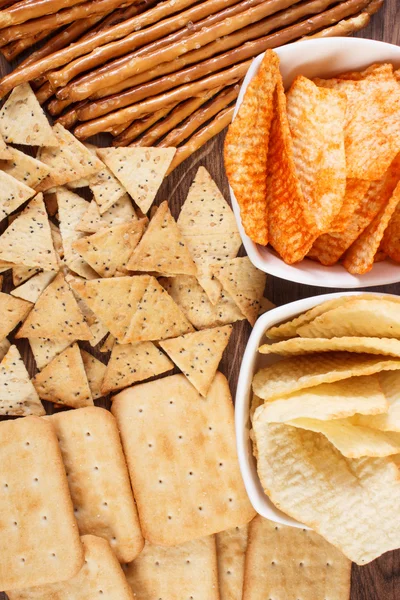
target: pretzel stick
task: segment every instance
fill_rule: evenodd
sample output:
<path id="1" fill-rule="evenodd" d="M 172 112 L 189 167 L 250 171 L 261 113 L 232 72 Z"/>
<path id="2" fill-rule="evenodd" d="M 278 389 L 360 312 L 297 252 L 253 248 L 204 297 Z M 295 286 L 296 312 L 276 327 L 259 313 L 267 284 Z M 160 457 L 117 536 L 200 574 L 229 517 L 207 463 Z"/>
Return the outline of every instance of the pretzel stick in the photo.
<path id="1" fill-rule="evenodd" d="M 211 139 L 219 133 L 231 123 L 234 110 L 234 105 L 233 105 L 221 111 L 212 121 L 207 124 L 192 136 L 185 145 L 178 147 L 174 157 L 167 172 L 167 174 L 171 173 L 174 169 Z"/>
<path id="2" fill-rule="evenodd" d="M 131 130 L 132 140 L 151 127 L 155 123 L 167 115 L 176 105 L 171 105 L 157 111 L 141 119 L 133 121 L 117 126 L 113 127 L 110 131 L 113 135 L 117 136 L 127 129 L 132 128 Z"/>
<path id="3" fill-rule="evenodd" d="M 70 129 L 75 125 L 78 121 L 77 109 L 82 106 L 86 102 L 83 102 L 76 105 L 57 119 L 56 123 L 58 123 L 64 126 L 65 128 Z"/>
<path id="4" fill-rule="evenodd" d="M 45 31 L 35 36 L 29 37 L 14 41 L 3 47 L 0 50 L 3 55 L 9 62 L 13 60 L 17 57 L 24 51 L 28 48 L 44 39 L 49 35 L 49 31 Z"/>
<path id="5" fill-rule="evenodd" d="M 208 102 L 207 105 L 201 108 L 195 112 L 178 127 L 171 131 L 162 141 L 156 145 L 160 147 L 176 147 L 194 133 L 199 127 L 205 123 L 234 100 L 237 98 L 241 86 L 237 84 L 234 87 L 221 93 L 213 100 Z"/>
<path id="6" fill-rule="evenodd" d="M 42 105 L 50 98 L 51 98 L 54 92 L 49 82 L 46 82 L 35 92 L 37 100 Z"/>
<path id="7" fill-rule="evenodd" d="M 317 38 L 342 36 L 346 36 L 351 34 L 363 28 L 368 24 L 370 20 L 370 15 L 365 12 L 356 16 L 339 22 L 331 27 L 326 28 L 319 32 L 313 35 L 308 36 L 304 36 L 300 41 Z"/>
<path id="8" fill-rule="evenodd" d="M 140 15 L 127 20 L 114 27 L 94 34 L 83 41 L 73 44 L 59 52 L 48 56 L 32 64 L 25 68 L 14 72 L 3 78 L 0 84 L 0 97 L 2 97 L 19 84 L 32 80 L 51 69 L 54 69 L 68 63 L 79 56 L 85 54 L 102 45 L 120 38 L 127 35 L 136 29 L 150 25 L 165 17 L 175 13 L 195 3 L 197 0 L 175 0 L 172 6 L 170 0 L 167 0 L 158 4 L 153 8 Z"/>
<path id="9" fill-rule="evenodd" d="M 215 0 L 210 4 L 206 2 L 192 7 L 176 16 L 171 17 L 143 31 L 134 32 L 128 36 L 122 39 L 103 46 L 95 50 L 90 54 L 77 59 L 59 71 L 52 73 L 49 77 L 55 88 L 64 85 L 74 77 L 99 65 L 103 65 L 106 61 L 125 55 L 138 47 L 142 47 L 161 38 L 167 34 L 179 30 L 179 39 L 190 37 L 195 26 L 187 27 L 188 23 L 192 23 L 210 16 L 210 5 L 213 13 L 217 13 L 217 21 L 221 23 L 223 19 L 243 11 L 249 6 L 264 4 L 266 0 L 246 0 L 236 5 L 237 0 Z M 283 3 L 286 0 L 274 0 Z M 204 22 L 201 27 L 206 26 Z M 292 3 L 298 0 L 291 0 Z M 146 54 L 150 51 L 146 50 Z"/>
<path id="10" fill-rule="evenodd" d="M 0 12 L 0 28 L 3 28 L 23 23 L 27 21 L 58 12 L 60 8 L 68 8 L 83 2 L 85 0 L 63 0 L 61 7 L 59 0 L 37 0 L 35 3 L 30 0 L 23 0 L 9 8 Z"/>
<path id="11" fill-rule="evenodd" d="M 150 122 L 150 126 L 159 119 L 164 116 L 162 109 L 152 115 L 136 121 L 130 121 L 121 125 L 116 125 L 115 127 L 111 127 L 109 133 L 115 137 L 121 134 L 125 130 L 129 127 L 135 122 L 138 124 L 144 122 L 148 118 L 154 118 L 154 120 Z M 145 129 L 141 130 L 140 133 L 147 128 L 146 126 Z M 158 114 L 162 114 L 159 118 Z"/>
<path id="12" fill-rule="evenodd" d="M 244 76 L 252 62 L 249 60 L 234 66 L 222 72 L 210 75 L 198 81 L 184 85 L 169 92 L 146 100 L 144 102 L 133 105 L 80 125 L 74 131 L 75 135 L 80 139 L 84 139 L 102 131 L 108 131 L 110 127 L 132 120 L 153 112 L 175 102 L 177 103 L 190 97 L 199 95 L 214 88 L 234 84 Z"/>

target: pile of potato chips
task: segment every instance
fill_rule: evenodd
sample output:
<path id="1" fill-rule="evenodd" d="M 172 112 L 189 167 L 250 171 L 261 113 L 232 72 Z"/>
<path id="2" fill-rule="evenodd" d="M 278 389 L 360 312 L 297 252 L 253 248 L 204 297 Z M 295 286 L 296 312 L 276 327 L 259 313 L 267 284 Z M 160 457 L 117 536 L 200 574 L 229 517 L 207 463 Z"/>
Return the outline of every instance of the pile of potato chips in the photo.
<path id="1" fill-rule="evenodd" d="M 312 81 L 301 75 L 295 78 L 288 92 L 284 92 L 278 57 L 272 50 L 268 50 L 257 74 L 250 82 L 236 117 L 229 129 L 225 143 L 225 166 L 229 181 L 241 210 L 241 217 L 246 234 L 255 242 L 264 245 L 270 244 L 287 264 L 297 263 L 307 256 L 328 266 L 340 261 L 351 274 L 363 274 L 372 269 L 374 262 L 389 258 L 400 261 L 400 93 L 399 72 L 394 72 L 392 64 L 375 64 L 360 72 L 345 73 L 330 79 L 316 79 Z"/>
<path id="2" fill-rule="evenodd" d="M 252 433 L 258 473 L 265 492 L 279 509 L 318 532 L 358 565 L 366 564 L 383 553 L 400 546 L 400 517 L 398 509 L 400 493 L 400 300 L 396 297 L 371 294 L 337 297 L 318 305 L 290 321 L 271 328 L 265 333 L 270 342 L 259 347 L 260 354 L 284 357 L 258 371 L 253 380 Z"/>

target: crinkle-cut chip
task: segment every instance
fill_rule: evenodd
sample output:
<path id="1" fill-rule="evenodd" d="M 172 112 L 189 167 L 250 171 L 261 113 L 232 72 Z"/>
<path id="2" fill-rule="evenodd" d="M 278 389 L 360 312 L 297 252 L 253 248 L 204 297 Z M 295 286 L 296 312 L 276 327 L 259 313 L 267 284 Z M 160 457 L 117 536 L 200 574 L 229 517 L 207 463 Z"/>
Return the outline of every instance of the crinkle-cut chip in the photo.
<path id="1" fill-rule="evenodd" d="M 268 158 L 269 171 L 267 181 L 267 194 L 269 202 L 268 237 L 270 243 L 287 264 L 301 261 L 310 249 L 319 232 L 315 226 L 315 222 L 307 206 L 296 171 L 293 156 L 293 144 L 286 109 L 286 98 L 282 82 L 278 81 L 274 96 L 274 117 L 272 122 L 269 145 Z"/>
<path id="2" fill-rule="evenodd" d="M 77 408 L 93 405 L 93 400 L 79 347 L 77 343 L 75 343 L 58 355 L 35 376 L 32 381 L 40 397 L 51 402 Z"/>
<path id="3" fill-rule="evenodd" d="M 128 147 L 130 148 L 98 148 L 97 153 L 142 211 L 146 214 L 154 200 L 154 199 L 173 158 L 176 152 L 175 148 Z"/>
<path id="4" fill-rule="evenodd" d="M 266 274 L 262 271 L 258 269 L 251 263 L 250 259 L 247 257 L 239 257 L 216 265 L 212 267 L 212 271 L 221 284 L 223 288 L 234 301 L 253 327 L 259 314 L 260 302 L 264 292 L 266 281 Z"/>
<path id="5" fill-rule="evenodd" d="M 388 338 L 400 338 L 400 303 L 392 301 L 388 298 L 374 299 L 368 300 L 355 296 L 342 305 L 325 312 L 309 323 L 297 328 L 297 334 L 304 338 L 330 338 L 352 336 L 357 337 L 362 336 Z"/>
<path id="6" fill-rule="evenodd" d="M 383 81 L 393 78 L 393 65 L 389 63 L 374 63 L 362 71 L 357 71 L 345 72 L 335 76 L 339 79 L 356 81 L 368 78 L 377 78 Z"/>
<path id="7" fill-rule="evenodd" d="M 384 233 L 380 247 L 383 252 L 393 260 L 400 263 L 400 204 L 398 204 L 396 208 L 391 217 L 387 227 Z M 375 259 L 376 261 L 376 254 Z"/>
<path id="8" fill-rule="evenodd" d="M 316 352 L 341 351 L 387 355 L 391 356 L 400 357 L 400 340 L 377 337 L 364 337 L 348 336 L 346 337 L 335 337 L 331 338 L 323 337 L 303 337 L 282 341 L 269 345 L 262 345 L 259 349 L 260 354 L 278 354 L 284 356 L 298 355 Z"/>
<path id="9" fill-rule="evenodd" d="M 319 88 L 310 80 L 302 76 L 297 76 L 287 95 L 287 115 L 292 139 L 293 157 L 296 173 L 307 205 L 319 232 L 326 232 L 342 206 L 346 188 L 346 166 L 344 136 L 344 122 L 347 101 L 345 95 L 332 89 Z"/>
<path id="10" fill-rule="evenodd" d="M 102 170 L 104 166 L 102 162 L 85 147 L 72 133 L 68 131 L 61 125 L 56 123 L 53 128 L 54 134 L 58 143 L 56 148 L 42 148 L 38 151 L 37 159 L 46 164 L 50 169 L 50 175 L 38 186 L 41 191 L 50 189 L 55 186 L 62 186 L 69 182 L 82 178 L 86 178 L 91 176 Z"/>
<path id="11" fill-rule="evenodd" d="M 81 354 L 84 367 L 86 375 L 93 401 L 103 396 L 101 389 L 101 385 L 107 368 L 105 364 L 96 358 L 91 354 L 85 351 L 86 350 L 81 350 Z"/>
<path id="12" fill-rule="evenodd" d="M 46 146 L 57 147 L 59 143 L 48 121 L 46 116 L 29 84 L 25 83 L 14 88 L 1 110 L 0 115 L 0 132 L 6 142 L 11 143 L 33 146 Z"/>
<path id="13" fill-rule="evenodd" d="M 86 211 L 75 228 L 78 231 L 89 233 L 94 233 L 105 227 L 109 227 L 124 223 L 137 218 L 131 201 L 128 194 L 124 194 L 117 202 L 110 207 L 107 211 L 100 215 L 99 209 L 94 199 L 90 202 Z"/>
<path id="14" fill-rule="evenodd" d="M 77 251 L 88 264 L 102 277 L 113 277 L 117 271 L 126 271 L 128 262 L 142 235 L 148 219 L 135 220 L 104 229 L 87 237 L 83 237 L 72 243 L 73 250 Z"/>
<path id="15" fill-rule="evenodd" d="M 71 342 L 70 340 L 64 340 L 37 338 L 29 338 L 28 340 L 38 369 L 41 370 L 48 364 L 59 354 L 69 346 Z"/>
<path id="16" fill-rule="evenodd" d="M 221 532 L 216 534 L 217 557 L 218 565 L 218 575 L 220 596 L 220 600 L 234 600 L 242 597 L 243 589 L 246 551 L 248 544 L 248 525 L 242 525 Z"/>
<path id="17" fill-rule="evenodd" d="M 0 363 L 0 414 L 10 416 L 21 416 L 34 415 L 41 416 L 45 414 L 45 411 L 37 393 L 31 381 L 29 375 L 16 346 L 12 344 Z"/>
<path id="18" fill-rule="evenodd" d="M 69 286 L 65 281 L 61 271 L 42 293 L 31 311 L 16 335 L 17 338 L 44 338 L 75 341 L 76 339 L 87 340 L 91 339 L 91 333 L 78 306 L 73 294 Z"/>
<path id="19" fill-rule="evenodd" d="M 365 180 L 355 179 L 347 179 L 346 184 L 346 188 L 342 206 L 339 212 L 333 220 L 329 228 L 329 233 L 339 232 L 343 232 L 351 221 L 353 214 L 361 204 L 363 199 L 369 188 L 370 182 Z"/>
<path id="20" fill-rule="evenodd" d="M 104 213 L 126 193 L 125 189 L 109 169 L 103 164 L 103 169 L 87 180 L 82 180 L 75 182 L 75 187 L 82 187 L 89 186 L 92 192 L 94 199 L 98 206 L 100 214 Z M 89 143 L 85 143 L 86 148 L 96 157 L 97 155 L 97 147 Z"/>
<path id="21" fill-rule="evenodd" d="M 364 414 L 356 414 L 351 421 L 355 424 L 385 431 L 393 431 L 400 432 L 400 375 L 395 371 L 391 372 L 387 372 L 382 372 L 378 374 L 379 382 L 382 390 L 388 402 L 388 409 L 382 414 L 371 415 L 367 416 Z"/>
<path id="22" fill-rule="evenodd" d="M 17 217 L 0 237 L 0 260 L 3 260 L 30 267 L 38 267 L 47 270 L 58 270 L 58 262 L 57 257 L 52 240 L 50 227 L 42 195 L 43 194 L 39 194 L 33 198 L 25 209 Z"/>
<path id="23" fill-rule="evenodd" d="M 177 277 L 161 280 L 162 284 L 175 301 L 180 307 L 188 319 L 196 329 L 205 329 L 232 323 L 241 320 L 245 318 L 235 303 L 226 292 L 222 291 L 221 296 L 217 304 L 213 305 L 208 298 L 206 293 L 193 276 L 177 276 Z"/>
<path id="24" fill-rule="evenodd" d="M 49 174 L 50 170 L 44 163 L 14 148 L 9 147 L 10 159 L 1 161 L 0 166 L 1 170 L 23 183 L 30 188 L 34 188 Z"/>
<path id="25" fill-rule="evenodd" d="M 272 400 L 302 389 L 312 387 L 324 383 L 330 383 L 357 376 L 374 374 L 383 371 L 400 369 L 400 360 L 396 358 L 390 358 L 381 356 L 343 352 L 332 352 L 325 354 L 316 354 L 286 358 L 258 371 L 253 379 L 253 392 L 264 400 Z"/>
<path id="26" fill-rule="evenodd" d="M 372 269 L 374 262 L 374 258 L 378 250 L 386 229 L 394 212 L 400 201 L 400 181 L 389 201 L 381 210 L 374 219 L 356 240 L 347 251 L 344 257 L 343 265 L 350 273 L 362 275 L 368 272 Z"/>
<path id="27" fill-rule="evenodd" d="M 168 202 L 163 202 L 157 209 L 149 224 L 149 225 L 142 238 L 128 261 L 127 268 L 133 271 L 144 271 L 157 272 L 172 276 L 180 274 L 187 275 L 196 275 L 196 266 L 185 243 L 184 238 L 179 228 L 168 207 Z"/>
<path id="28" fill-rule="evenodd" d="M 13 176 L 8 174 L 5 172 L 0 170 L 0 220 L 1 220 L 21 206 L 28 199 L 35 195 L 35 190 L 29 187 L 24 183 L 20 181 Z"/>
<path id="29" fill-rule="evenodd" d="M 110 359 L 108 363 L 101 388 L 103 394 L 122 389 L 136 383 L 164 373 L 173 369 L 174 365 L 152 342 L 147 341 L 131 344 L 115 344 L 113 345 Z"/>
<path id="30" fill-rule="evenodd" d="M 262 417 L 268 422 L 287 422 L 293 419 L 304 418 L 311 418 L 323 420 L 346 418 L 357 414 L 362 415 L 378 415 L 378 419 L 388 408 L 388 402 L 380 386 L 378 375 L 353 377 L 330 383 L 325 383 L 294 392 L 264 403 L 265 413 Z M 253 415 L 259 406 L 263 404 L 263 400 L 255 396 L 256 400 L 252 405 Z M 393 372 L 384 372 L 383 374 L 391 374 Z"/>
<path id="31" fill-rule="evenodd" d="M 15 298 L 7 293 L 0 292 L 0 312 L 1 316 L 0 323 L 0 340 L 3 340 L 18 324 L 20 322 L 24 320 L 26 316 L 32 308 L 32 303 L 25 300 L 26 299 Z"/>
<path id="32" fill-rule="evenodd" d="M 268 245 L 268 207 L 267 188 L 268 149 L 271 125 L 273 114 L 273 99 L 277 81 L 281 77 L 279 69 L 279 58 L 273 50 L 267 49 L 262 62 L 257 73 L 248 86 L 237 114 L 229 128 L 225 139 L 224 150 L 224 163 L 229 182 L 240 208 L 241 219 L 245 232 L 254 242 L 264 245 Z"/>
<path id="33" fill-rule="evenodd" d="M 325 234 L 319 237 L 314 244 L 309 254 L 310 257 L 316 258 L 324 265 L 329 266 L 336 263 L 344 253 L 371 223 L 378 214 L 388 203 L 400 178 L 400 155 L 398 155 L 393 162 L 382 180 L 371 182 L 370 186 L 360 205 L 355 211 L 347 226 L 345 231 L 338 233 Z"/>
<path id="34" fill-rule="evenodd" d="M 308 525 L 332 544 L 340 549 L 351 560 L 362 566 L 385 552 L 397 548 L 400 537 L 400 517 L 398 507 L 400 491 L 400 480 L 398 468 L 390 458 L 370 458 L 352 459 L 344 457 L 323 435 L 280 424 L 267 424 L 260 417 L 253 423 L 258 453 L 257 470 L 264 489 L 276 506 L 297 520 Z"/>
<path id="35" fill-rule="evenodd" d="M 389 456 L 393 454 L 397 454 L 400 450 L 400 434 L 392 432 L 384 432 L 365 427 L 354 425 L 346 419 L 325 420 L 323 421 L 312 418 L 299 418 L 288 422 L 289 425 L 318 433 L 322 433 L 345 457 L 352 458 L 360 458 L 364 456 L 377 457 Z"/>
<path id="36" fill-rule="evenodd" d="M 229 341 L 232 329 L 229 325 L 223 327 L 193 332 L 179 337 L 159 342 L 161 347 L 180 369 L 183 373 L 202 396 L 206 396 L 212 383 L 223 353 Z"/>
<path id="37" fill-rule="evenodd" d="M 48 272 L 44 271 L 35 275 L 26 282 L 20 286 L 11 291 L 11 295 L 15 297 L 20 298 L 27 301 L 35 304 L 41 294 L 52 281 L 55 277 L 56 273 L 52 271 Z"/>

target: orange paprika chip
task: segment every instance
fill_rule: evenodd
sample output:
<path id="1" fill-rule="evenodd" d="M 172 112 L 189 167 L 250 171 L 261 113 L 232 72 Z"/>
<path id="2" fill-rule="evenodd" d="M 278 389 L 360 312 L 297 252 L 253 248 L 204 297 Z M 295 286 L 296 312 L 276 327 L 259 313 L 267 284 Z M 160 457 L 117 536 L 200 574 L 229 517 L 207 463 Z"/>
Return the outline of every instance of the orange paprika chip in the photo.
<path id="1" fill-rule="evenodd" d="M 400 262 L 400 205 L 397 206 L 389 222 L 388 226 L 385 231 L 381 244 L 381 250 L 394 261 Z"/>

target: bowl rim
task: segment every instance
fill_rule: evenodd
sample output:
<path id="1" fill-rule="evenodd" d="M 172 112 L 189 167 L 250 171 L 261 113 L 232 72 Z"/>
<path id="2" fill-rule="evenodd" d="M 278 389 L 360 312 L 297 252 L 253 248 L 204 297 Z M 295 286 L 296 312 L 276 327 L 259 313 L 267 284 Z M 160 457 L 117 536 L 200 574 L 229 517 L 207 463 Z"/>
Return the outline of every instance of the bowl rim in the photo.
<path id="1" fill-rule="evenodd" d="M 299 263 L 307 269 L 299 269 L 296 265 L 288 265 L 273 251 L 269 248 L 267 249 L 255 243 L 245 234 L 240 215 L 240 209 L 231 186 L 229 185 L 230 198 L 241 238 L 247 254 L 254 266 L 267 273 L 285 280 L 313 286 L 321 286 L 321 277 L 323 277 L 323 286 L 329 288 L 356 289 L 363 287 L 375 287 L 381 285 L 387 285 L 400 282 L 400 265 L 389 259 L 376 263 L 371 271 L 363 275 L 353 275 L 347 272 L 341 265 L 325 266 L 306 258 Z M 346 49 L 363 50 L 367 45 L 382 49 L 382 54 L 388 49 L 398 55 L 398 61 L 400 66 L 400 46 L 381 41 L 364 38 L 330 37 L 332 38 L 318 38 L 301 41 L 301 48 L 306 50 L 311 47 L 331 49 L 332 52 Z M 247 72 L 240 89 L 232 119 L 233 121 L 243 100 L 244 94 L 250 82 L 257 72 L 265 52 L 254 58 Z M 293 42 L 274 49 L 283 61 L 295 48 L 299 48 L 299 42 Z M 265 258 L 261 255 L 261 247 L 263 252 L 273 257 L 272 261 Z M 394 58 L 386 59 L 382 57 L 382 61 L 388 61 L 393 62 Z M 339 67 L 337 71 L 344 71 Z"/>
<path id="2" fill-rule="evenodd" d="M 293 519 L 278 509 L 264 492 L 256 468 L 256 461 L 252 453 L 250 436 L 249 414 L 252 380 L 255 373 L 255 367 L 258 354 L 258 348 L 266 330 L 273 326 L 290 319 L 330 299 L 346 296 L 356 296 L 362 294 L 378 294 L 384 297 L 398 296 L 389 293 L 379 292 L 351 291 L 343 291 L 309 297 L 291 302 L 269 310 L 258 318 L 251 333 L 245 349 L 240 368 L 235 399 L 235 423 L 236 445 L 239 464 L 242 477 L 250 502 L 257 513 L 266 518 L 277 523 L 304 529 L 311 528 Z"/>

